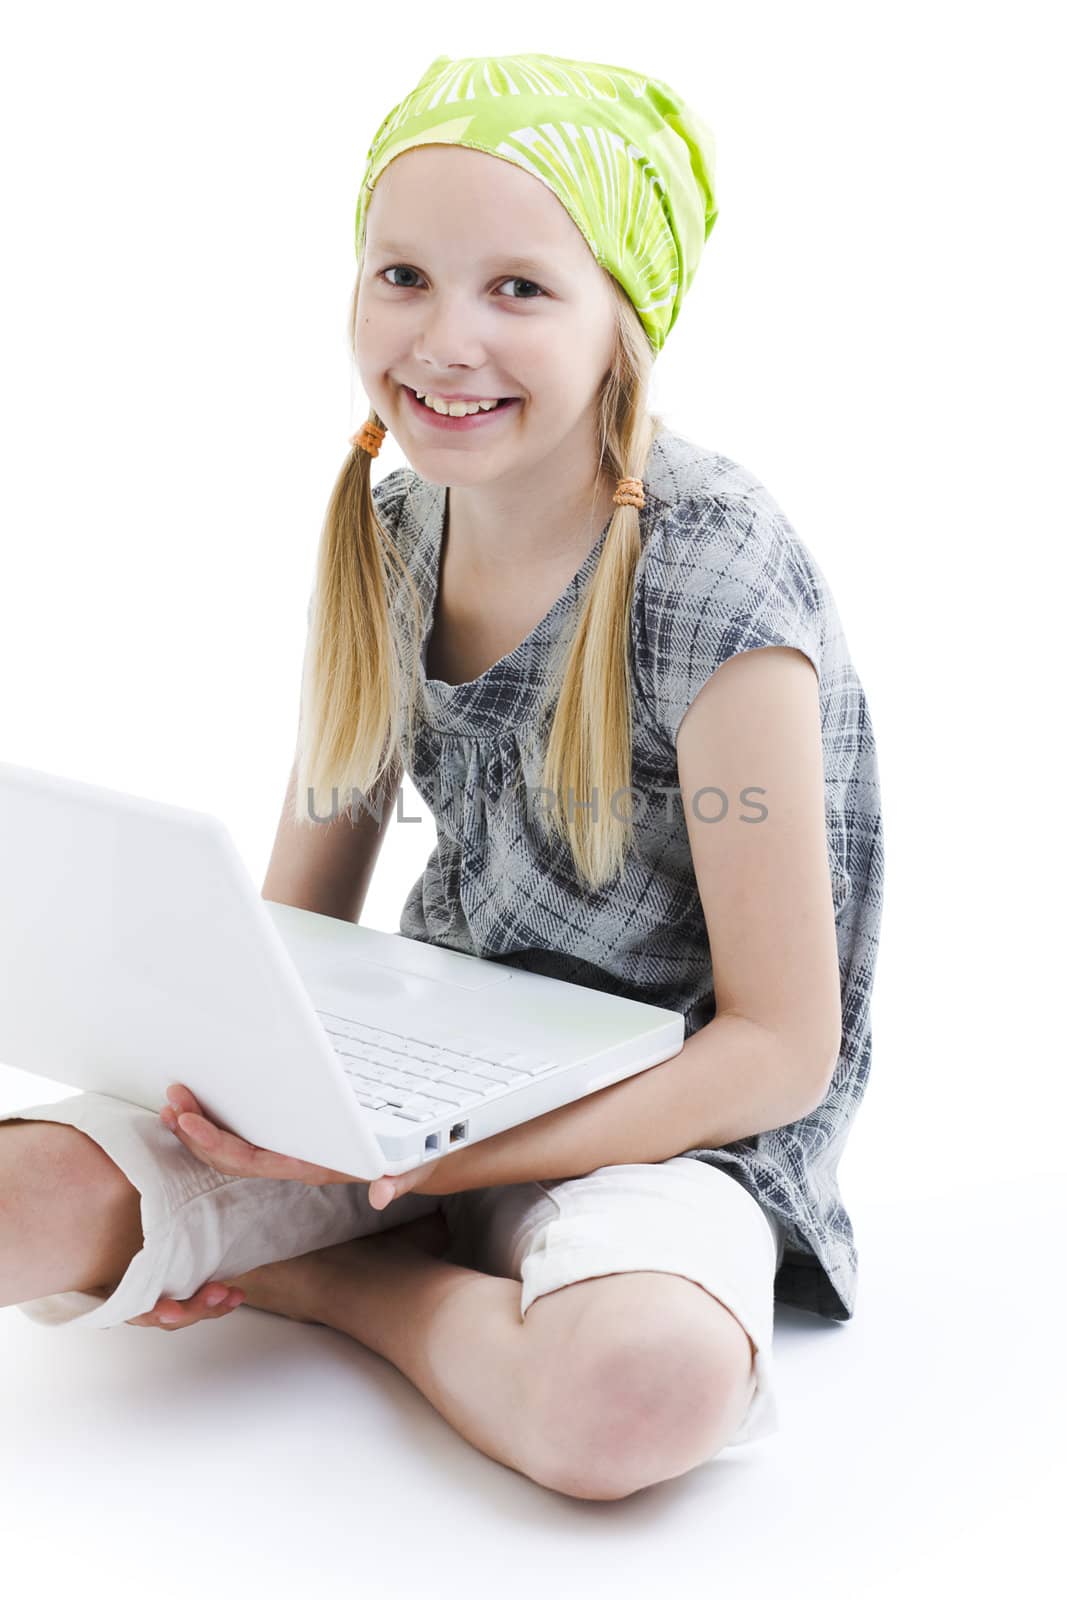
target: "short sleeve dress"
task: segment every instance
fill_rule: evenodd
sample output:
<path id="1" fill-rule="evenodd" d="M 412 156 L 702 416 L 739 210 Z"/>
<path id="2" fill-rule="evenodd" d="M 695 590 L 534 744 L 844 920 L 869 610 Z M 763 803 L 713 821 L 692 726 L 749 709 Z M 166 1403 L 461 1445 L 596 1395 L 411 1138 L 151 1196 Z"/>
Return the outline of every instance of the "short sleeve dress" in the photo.
<path id="1" fill-rule="evenodd" d="M 793 646 L 809 657 L 819 677 L 825 783 L 826 834 L 836 920 L 843 1021 L 841 1048 L 829 1092 L 815 1111 L 797 1122 L 722 1146 L 679 1152 L 721 1168 L 740 1182 L 785 1229 L 775 1299 L 841 1322 L 854 1315 L 858 1256 L 836 1176 L 840 1154 L 869 1077 L 872 1044 L 870 1008 L 882 903 L 883 853 L 879 780 L 871 719 L 829 589 L 814 560 L 772 497 L 747 469 L 667 428 L 660 428 L 644 476 L 646 506 L 639 513 L 642 547 L 633 590 L 630 637 L 633 726 L 634 849 L 620 878 L 593 892 L 576 877 L 565 846 L 547 831 L 537 796 L 547 723 L 539 713 L 551 664 L 566 646 L 607 530 L 552 608 L 521 644 L 473 681 L 455 685 L 426 677 L 425 660 L 435 612 L 447 491 L 403 466 L 373 488 L 377 511 L 402 553 L 423 602 L 424 624 L 416 672 L 424 706 L 407 730 L 404 767 L 436 823 L 437 844 L 402 908 L 398 932 L 407 937 L 681 1011 L 687 1038 L 715 1016 L 714 966 L 680 799 L 674 740 L 686 710 L 715 669 L 739 652 L 771 645 Z"/>

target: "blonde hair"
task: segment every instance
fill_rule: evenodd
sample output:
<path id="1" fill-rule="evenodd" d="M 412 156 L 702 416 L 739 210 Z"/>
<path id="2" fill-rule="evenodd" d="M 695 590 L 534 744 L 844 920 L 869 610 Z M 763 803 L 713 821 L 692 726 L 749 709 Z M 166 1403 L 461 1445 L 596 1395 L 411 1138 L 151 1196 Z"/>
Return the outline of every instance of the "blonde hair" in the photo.
<path id="1" fill-rule="evenodd" d="M 294 816 L 301 822 L 319 821 L 314 795 L 355 789 L 374 807 L 403 769 L 403 742 L 421 711 L 418 665 L 424 621 L 419 593 L 395 543 L 376 512 L 371 490 L 369 453 L 353 445 L 330 496 L 318 552 L 315 590 L 304 663 Z M 569 847 L 577 873 L 591 890 L 619 874 L 633 842 L 633 805 L 622 817 L 620 802 L 631 787 L 632 709 L 629 663 L 630 616 L 634 576 L 641 550 L 638 509 L 616 506 L 572 634 L 563 638 L 551 668 L 540 720 L 546 720 L 555 701 L 540 784 L 557 803 L 546 808 L 547 827 Z M 597 423 L 601 474 L 643 478 L 650 450 L 664 420 L 647 412 L 654 355 L 643 325 L 623 287 L 605 271 L 615 301 L 617 334 L 612 364 L 600 390 Z M 411 600 L 409 648 L 404 652 L 393 623 L 394 601 L 403 586 Z M 349 337 L 354 353 L 360 281 L 357 277 L 349 320 Z M 372 407 L 368 421 L 383 425 Z M 405 683 L 404 654 L 412 668 Z"/>

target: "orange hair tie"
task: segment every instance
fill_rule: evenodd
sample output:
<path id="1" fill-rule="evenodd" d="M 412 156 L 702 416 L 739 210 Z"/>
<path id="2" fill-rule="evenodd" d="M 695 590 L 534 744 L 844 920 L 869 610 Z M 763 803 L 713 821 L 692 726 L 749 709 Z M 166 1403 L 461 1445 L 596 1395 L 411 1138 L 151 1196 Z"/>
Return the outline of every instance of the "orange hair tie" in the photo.
<path id="1" fill-rule="evenodd" d="M 618 481 L 617 488 L 612 501 L 617 505 L 631 505 L 642 509 L 645 504 L 642 479 L 630 477 L 621 477 Z"/>
<path id="2" fill-rule="evenodd" d="M 368 421 L 351 438 L 350 442 L 353 447 L 363 448 L 372 458 L 377 456 L 387 431 L 385 425 L 378 425 Z M 641 509 L 645 506 L 645 502 L 642 479 L 633 477 L 620 477 L 612 502 L 618 505 L 631 505 Z"/>
<path id="3" fill-rule="evenodd" d="M 382 442 L 388 429 L 368 421 L 350 439 L 351 446 L 362 448 L 372 457 L 377 457 Z"/>

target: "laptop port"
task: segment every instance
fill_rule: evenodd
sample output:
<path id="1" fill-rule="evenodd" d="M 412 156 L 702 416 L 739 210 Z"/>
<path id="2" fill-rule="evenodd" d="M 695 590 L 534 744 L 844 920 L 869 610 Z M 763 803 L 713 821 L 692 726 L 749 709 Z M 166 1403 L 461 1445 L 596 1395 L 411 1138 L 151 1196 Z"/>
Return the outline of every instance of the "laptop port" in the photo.
<path id="1" fill-rule="evenodd" d="M 425 1152 L 436 1151 L 439 1147 L 439 1137 L 436 1133 L 427 1136 L 424 1148 Z"/>
<path id="2" fill-rule="evenodd" d="M 466 1138 L 468 1125 L 467 1122 L 461 1122 L 456 1124 L 451 1128 L 449 1138 L 449 1144 L 452 1145 Z"/>

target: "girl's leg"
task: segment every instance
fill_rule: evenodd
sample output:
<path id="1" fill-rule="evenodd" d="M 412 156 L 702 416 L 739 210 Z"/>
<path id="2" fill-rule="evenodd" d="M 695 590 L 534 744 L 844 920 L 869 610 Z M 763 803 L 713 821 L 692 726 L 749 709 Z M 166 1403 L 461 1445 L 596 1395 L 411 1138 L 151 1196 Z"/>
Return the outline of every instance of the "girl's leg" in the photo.
<path id="1" fill-rule="evenodd" d="M 71 1290 L 89 1292 L 120 1279 L 143 1244 L 139 1193 L 94 1139 L 74 1127 L 56 1122 L 13 1120 L 0 1125 L 0 1306 L 8 1306 Z"/>
<path id="2" fill-rule="evenodd" d="M 519 1315 L 520 1283 L 490 1276 L 443 1260 L 415 1242 L 420 1224 L 329 1246 L 225 1281 L 243 1290 L 251 1307 L 335 1328 L 395 1365 L 463 1437 L 484 1453 L 515 1470 L 531 1475 L 532 1442 L 523 1438 L 523 1419 L 529 1412 L 526 1390 L 529 1369 L 520 1346 L 525 1331 Z"/>
<path id="3" fill-rule="evenodd" d="M 732 1435 L 746 1410 L 752 1387 L 748 1338 L 727 1311 L 696 1285 L 664 1273 L 627 1273 L 578 1282 L 545 1296 L 520 1317 L 521 1282 L 479 1272 L 424 1253 L 399 1230 L 336 1244 L 226 1281 L 246 1292 L 248 1305 L 342 1331 L 396 1366 L 463 1437 L 485 1454 L 547 1488 L 585 1499 L 618 1499 L 652 1483 L 678 1476 L 710 1458 Z M 663 1334 L 636 1355 L 624 1350 L 626 1329 L 647 1321 L 649 1304 L 659 1305 Z"/>

